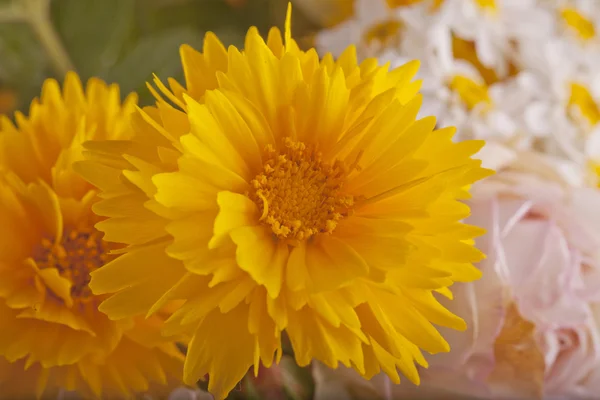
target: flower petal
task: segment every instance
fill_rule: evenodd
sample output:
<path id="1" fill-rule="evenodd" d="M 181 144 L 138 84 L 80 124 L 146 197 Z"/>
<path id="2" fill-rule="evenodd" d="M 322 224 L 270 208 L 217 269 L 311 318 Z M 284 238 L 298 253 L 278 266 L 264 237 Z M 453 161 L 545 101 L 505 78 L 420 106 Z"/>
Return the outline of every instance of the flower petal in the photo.
<path id="1" fill-rule="evenodd" d="M 214 233 L 208 244 L 209 248 L 215 248 L 220 245 L 229 233 L 240 227 L 251 226 L 256 224 L 258 215 L 258 209 L 255 203 L 246 196 L 235 193 L 223 191 L 217 195 L 217 200 L 220 210 L 214 222 Z"/>
<path id="2" fill-rule="evenodd" d="M 287 245 L 283 242 L 276 242 L 272 237 L 271 231 L 268 227 L 260 226 L 245 226 L 236 229 L 231 232 L 231 238 L 237 246 L 236 255 L 236 259 L 239 267 L 249 273 L 252 278 L 259 284 L 265 286 L 270 297 L 274 299 L 278 297 L 281 289 L 285 266 L 287 265 L 289 251 Z"/>
<path id="3" fill-rule="evenodd" d="M 200 322 L 188 347 L 187 356 L 184 367 L 184 381 L 189 385 L 195 385 L 198 380 L 208 374 L 209 378 L 208 389 L 216 400 L 224 400 L 227 395 L 242 379 L 254 361 L 254 336 L 249 333 L 247 325 L 248 315 L 248 306 L 242 304 L 224 315 L 218 310 L 213 310 Z M 214 352 L 221 356 L 213 357 Z"/>

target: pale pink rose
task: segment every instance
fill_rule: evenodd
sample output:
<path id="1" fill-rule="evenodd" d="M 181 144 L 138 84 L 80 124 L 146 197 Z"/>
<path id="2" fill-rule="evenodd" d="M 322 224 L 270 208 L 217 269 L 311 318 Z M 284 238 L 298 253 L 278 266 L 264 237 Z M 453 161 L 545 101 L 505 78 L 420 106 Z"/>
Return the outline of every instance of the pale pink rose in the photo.
<path id="1" fill-rule="evenodd" d="M 483 270 L 483 278 L 477 282 L 453 285 L 453 301 L 441 300 L 450 310 L 464 318 L 469 326 L 466 333 L 440 328 L 450 344 L 452 352 L 428 356 L 429 368 L 420 370 L 421 386 L 417 387 L 405 380 L 399 385 L 392 385 L 384 375 L 377 376 L 367 383 L 354 372 L 344 369 L 320 371 L 321 378 L 316 380 L 318 398 L 328 398 L 335 395 L 342 399 L 375 398 L 369 388 L 376 390 L 380 399 L 442 399 L 446 400 L 491 399 L 600 399 L 600 190 L 589 186 L 588 172 L 566 161 L 534 153 L 517 153 L 502 147 L 487 144 L 481 157 L 488 168 L 496 169 L 499 173 L 473 186 L 471 203 L 472 215 L 467 222 L 486 228 L 488 233 L 477 240 L 477 246 L 489 256 L 477 266 Z"/>
<path id="2" fill-rule="evenodd" d="M 484 159 L 499 171 L 496 175 L 481 182 L 472 188 L 473 197 L 470 201 L 472 215 L 467 222 L 487 229 L 487 234 L 477 240 L 477 245 L 488 257 L 477 266 L 483 270 L 483 279 L 473 283 L 453 286 L 454 300 L 443 302 L 449 309 L 464 318 L 469 326 L 465 333 L 441 329 L 451 346 L 451 353 L 429 356 L 430 369 L 422 370 L 422 387 L 416 388 L 407 382 L 390 388 L 380 377 L 372 382 L 382 393 L 386 390 L 393 392 L 387 398 L 420 398 L 443 399 L 454 398 L 523 399 L 596 399 L 600 394 L 600 190 L 583 186 L 584 180 L 574 167 L 564 162 L 534 153 L 519 154 L 489 150 Z"/>

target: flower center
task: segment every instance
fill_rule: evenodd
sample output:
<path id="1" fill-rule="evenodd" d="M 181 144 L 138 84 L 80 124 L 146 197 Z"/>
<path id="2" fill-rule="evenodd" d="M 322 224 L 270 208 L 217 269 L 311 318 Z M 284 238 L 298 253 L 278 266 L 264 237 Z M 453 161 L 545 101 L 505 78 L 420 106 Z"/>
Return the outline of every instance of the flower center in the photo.
<path id="1" fill-rule="evenodd" d="M 92 228 L 90 229 L 65 229 L 61 241 L 54 243 L 47 239 L 43 239 L 35 260 L 40 269 L 49 268 L 56 268 L 61 276 L 71 281 L 71 296 L 75 299 L 85 300 L 93 295 L 88 286 L 90 279 L 90 273 L 100 267 L 112 258 L 108 253 L 108 244 L 101 239 L 101 233 Z"/>
<path id="2" fill-rule="evenodd" d="M 490 11 L 494 11 L 494 13 L 497 9 L 497 7 L 496 0 L 473 0 L 476 5 L 481 9 L 483 10 L 487 9 Z M 434 0 L 432 5 L 432 9 L 435 10 L 439 8 L 444 4 L 445 0 Z M 390 1 L 394 1 L 392 0 L 387 0 Z"/>
<path id="3" fill-rule="evenodd" d="M 371 45 L 375 42 L 379 42 L 382 46 L 386 47 L 395 44 L 394 41 L 398 40 L 400 31 L 402 27 L 401 23 L 397 20 L 391 19 L 386 21 L 381 22 L 374 25 L 365 32 L 364 37 L 365 41 L 367 45 Z"/>
<path id="4" fill-rule="evenodd" d="M 457 93 L 465 105 L 470 110 L 480 104 L 485 104 L 486 106 L 483 110 L 489 110 L 492 105 L 492 101 L 489 95 L 487 84 L 483 83 L 479 84 L 472 79 L 461 75 L 457 75 L 452 78 L 449 84 L 450 89 Z"/>
<path id="5" fill-rule="evenodd" d="M 592 184 L 597 187 L 600 188 L 600 163 L 596 160 L 589 160 L 588 163 L 588 167 L 591 171 L 592 175 Z"/>
<path id="6" fill-rule="evenodd" d="M 576 33 L 579 38 L 585 41 L 589 40 L 595 36 L 595 28 L 593 22 L 581 14 L 575 9 L 571 8 L 566 8 L 561 11 L 561 16 L 566 25 L 572 30 Z"/>
<path id="7" fill-rule="evenodd" d="M 323 7 L 307 7 L 307 12 L 312 11 L 322 13 L 324 19 L 323 23 L 325 27 L 333 27 L 347 20 L 356 15 L 354 2 L 345 0 L 333 0 L 328 2 L 321 2 Z"/>
<path id="8" fill-rule="evenodd" d="M 342 187 L 348 174 L 356 165 L 349 169 L 339 160 L 329 163 L 322 160 L 321 153 L 307 147 L 302 143 L 285 138 L 283 151 L 277 151 L 271 146 L 267 147 L 263 171 L 251 182 L 255 191 L 248 196 L 257 204 L 262 214 L 260 220 L 271 226 L 272 232 L 279 237 L 293 241 L 306 239 L 316 234 L 333 232 L 339 220 L 350 212 L 354 204 L 354 197 L 342 194 Z"/>
<path id="9" fill-rule="evenodd" d="M 393 8 L 409 6 L 420 3 L 421 3 L 425 0 L 386 0 L 386 2 L 389 8 Z"/>
<path id="10" fill-rule="evenodd" d="M 570 89 L 571 91 L 568 106 L 576 108 L 580 112 L 580 116 L 584 117 L 592 126 L 600 122 L 600 110 L 592 95 L 586 87 L 577 83 L 572 83 Z"/>
<path id="11" fill-rule="evenodd" d="M 486 9 L 493 11 L 497 10 L 497 7 L 496 0 L 474 0 L 478 7 L 485 10 Z"/>
<path id="12" fill-rule="evenodd" d="M 463 39 L 453 34 L 452 37 L 452 49 L 454 57 L 457 59 L 466 61 L 476 68 L 487 85 L 491 85 L 501 80 L 500 79 L 495 70 L 484 65 L 478 58 L 476 49 L 475 42 Z M 508 68 L 507 77 L 517 76 L 519 70 L 513 63 L 509 63 Z M 516 46 L 516 43 L 511 45 Z"/>

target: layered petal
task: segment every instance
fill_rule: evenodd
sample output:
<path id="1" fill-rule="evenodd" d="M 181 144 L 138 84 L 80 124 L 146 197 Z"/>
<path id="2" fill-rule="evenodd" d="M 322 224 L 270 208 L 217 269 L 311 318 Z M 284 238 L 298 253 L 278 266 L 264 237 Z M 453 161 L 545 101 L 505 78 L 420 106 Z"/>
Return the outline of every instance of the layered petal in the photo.
<path id="1" fill-rule="evenodd" d="M 452 297 L 451 287 L 455 281 L 473 282 L 481 274 L 472 264 L 484 258 L 472 243 L 484 231 L 460 222 L 469 214 L 466 187 L 492 173 L 471 157 L 481 149 L 482 142 L 454 142 L 454 129 L 435 129 L 435 118 L 416 119 L 421 105 L 416 61 L 392 70 L 371 59 L 358 63 L 355 49 L 349 48 L 336 61 L 329 55 L 320 60 L 315 50 L 302 51 L 291 37 L 289 12 L 284 35 L 272 28 L 265 42 L 254 27 L 248 31 L 243 52 L 232 46 L 226 50 L 212 34 L 206 35 L 204 54 L 183 46 L 181 50 L 187 87 L 170 81 L 170 90 L 156 79 L 157 106 L 140 110 L 134 119 L 135 135 L 128 143 L 90 142 L 86 160 L 77 168 L 101 189 L 96 211 L 109 218 L 97 225 L 107 239 L 129 246 L 119 251 L 124 254 L 93 274 L 91 288 L 108 297 L 100 307 L 111 319 L 152 314 L 167 304 L 177 304 L 162 333 L 192 337 L 184 370 L 185 382 L 192 383 L 208 374 L 210 392 L 220 400 L 242 379 L 249 369 L 278 362 L 285 334 L 290 340 L 298 365 L 305 366 L 315 359 L 334 369 L 341 363 L 369 378 L 383 371 L 398 383 L 400 370 L 411 382 L 419 383 L 418 365 L 428 365 L 421 352 L 448 352 L 449 346 L 434 325 L 465 330 L 465 322 L 440 305 L 433 291 Z M 96 167 L 111 173 L 105 179 L 94 172 Z M 135 219 L 147 212 L 155 214 L 140 221 Z"/>

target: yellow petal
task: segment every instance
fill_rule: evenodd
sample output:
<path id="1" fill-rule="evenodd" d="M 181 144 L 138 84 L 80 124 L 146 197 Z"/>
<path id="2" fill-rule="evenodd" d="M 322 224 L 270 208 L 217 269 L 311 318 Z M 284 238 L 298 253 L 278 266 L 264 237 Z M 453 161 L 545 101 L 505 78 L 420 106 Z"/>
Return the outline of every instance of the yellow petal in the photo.
<path id="1" fill-rule="evenodd" d="M 288 260 L 288 246 L 283 242 L 275 242 L 272 238 L 271 232 L 269 228 L 262 226 L 246 226 L 235 229 L 231 233 L 231 238 L 237 246 L 236 255 L 236 259 L 240 268 L 244 270 L 259 284 L 265 286 L 271 298 L 277 298 L 281 289 L 285 266 Z"/>
<path id="2" fill-rule="evenodd" d="M 191 127 L 191 131 L 212 154 L 217 156 L 223 166 L 249 181 L 252 176 L 249 167 L 244 159 L 240 156 L 235 147 L 228 139 L 219 124 L 206 105 L 200 104 L 188 97 L 187 100 L 188 113 Z"/>
<path id="3" fill-rule="evenodd" d="M 430 291 L 427 291 L 415 289 L 405 290 L 405 294 L 415 303 L 413 303 L 420 313 L 430 321 L 436 324 L 458 330 L 466 330 L 466 324 L 463 319 L 453 314 L 438 302 Z"/>
<path id="4" fill-rule="evenodd" d="M 330 325 L 311 310 L 306 307 L 298 311 L 290 314 L 287 332 L 293 347 L 296 360 L 299 366 L 307 366 L 313 357 L 321 361 L 331 368 L 337 368 L 340 362 L 347 366 L 356 365 L 361 371 L 364 361 L 360 338 L 344 325 L 337 327 Z"/>
<path id="5" fill-rule="evenodd" d="M 29 259 L 25 261 L 33 268 L 44 283 L 54 294 L 64 301 L 67 307 L 72 307 L 73 303 L 73 299 L 71 296 L 71 289 L 72 285 L 71 281 L 60 276 L 58 270 L 54 268 L 45 268 L 40 270 L 33 259 Z"/>
<path id="6" fill-rule="evenodd" d="M 233 104 L 223 92 L 219 91 L 211 91 L 206 93 L 205 102 L 206 106 L 221 128 L 221 130 L 231 143 L 236 143 L 235 149 L 239 153 L 241 158 L 246 162 L 251 169 L 258 170 L 262 167 L 261 153 L 263 149 L 259 147 L 252 131 Z"/>
<path id="7" fill-rule="evenodd" d="M 168 273 L 168 269 L 175 269 L 183 274 L 184 270 L 181 263 L 167 256 L 165 251 L 167 244 L 163 242 L 141 248 L 118 257 L 90 274 L 91 278 L 89 285 L 95 294 L 103 294 L 115 292 L 136 285 L 151 276 L 162 275 Z"/>
<path id="8" fill-rule="evenodd" d="M 192 176 L 186 175 L 180 172 L 175 172 L 171 173 L 165 173 L 154 175 L 152 181 L 155 185 L 157 190 L 154 198 L 161 204 L 167 207 L 172 207 L 184 211 L 201 211 L 214 208 L 214 195 L 216 191 L 214 187 L 196 179 Z"/>
<path id="9" fill-rule="evenodd" d="M 187 384 L 193 385 L 206 374 L 210 375 L 208 389 L 216 400 L 224 400 L 227 395 L 242 379 L 253 362 L 254 337 L 248 332 L 247 325 L 248 311 L 246 305 L 241 305 L 225 315 L 216 310 L 207 315 L 198 326 L 196 331 L 189 345 L 184 368 L 184 379 Z M 221 356 L 212 358 L 213 351 Z M 208 347 L 211 351 L 207 352 Z"/>
<path id="10" fill-rule="evenodd" d="M 152 214 L 145 218 L 131 218 L 127 217 L 121 218 L 113 218 L 102 221 L 95 225 L 96 228 L 104 233 L 104 240 L 111 242 L 122 243 L 133 245 L 144 244 L 166 236 L 165 227 L 166 221 L 155 214 Z"/>
<path id="11" fill-rule="evenodd" d="M 331 236 L 324 235 L 317 238 L 314 243 L 307 244 L 305 263 L 311 283 L 307 285 L 310 290 L 318 291 L 335 289 L 347 282 L 367 275 L 370 270 L 364 259 L 351 247 L 342 240 Z M 288 265 L 288 269 L 294 266 Z"/>
<path id="12" fill-rule="evenodd" d="M 214 233 L 209 243 L 209 248 L 215 248 L 222 244 L 226 236 L 236 229 L 246 226 L 254 226 L 258 221 L 258 209 L 255 203 L 246 196 L 235 193 L 223 191 L 218 193 L 217 200 L 220 209 L 214 223 Z"/>

